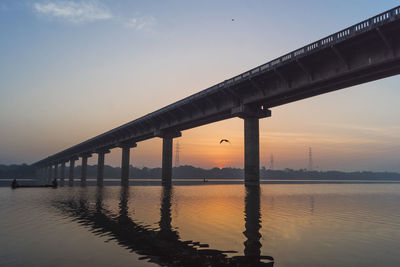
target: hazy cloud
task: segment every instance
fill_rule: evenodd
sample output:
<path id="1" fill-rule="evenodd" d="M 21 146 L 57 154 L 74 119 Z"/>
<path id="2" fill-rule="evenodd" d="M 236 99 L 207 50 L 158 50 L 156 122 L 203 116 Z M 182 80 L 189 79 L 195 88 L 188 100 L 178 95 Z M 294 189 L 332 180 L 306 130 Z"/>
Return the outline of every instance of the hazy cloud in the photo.
<path id="1" fill-rule="evenodd" d="M 110 19 L 113 17 L 112 15 L 105 6 L 98 2 L 92 1 L 82 1 L 78 2 L 70 1 L 61 1 L 59 2 L 50 2 L 36 3 L 33 5 L 34 9 L 37 13 L 45 15 L 56 18 L 64 19 L 71 22 L 78 23 L 89 22 L 99 20 L 105 20 Z"/>
<path id="2" fill-rule="evenodd" d="M 149 31 L 156 21 L 155 17 L 149 16 L 137 16 L 129 18 L 128 19 L 113 15 L 105 5 L 98 1 L 91 0 L 71 1 L 53 1 L 37 2 L 33 4 L 34 11 L 39 14 L 54 18 L 66 20 L 70 22 L 77 23 L 91 22 L 98 20 L 112 20 L 123 26 L 140 31 Z"/>
<path id="3" fill-rule="evenodd" d="M 154 17 L 150 16 L 146 16 L 148 17 L 133 17 L 128 20 L 125 24 L 126 27 L 135 29 L 136 30 L 148 30 L 154 25 L 156 21 Z"/>

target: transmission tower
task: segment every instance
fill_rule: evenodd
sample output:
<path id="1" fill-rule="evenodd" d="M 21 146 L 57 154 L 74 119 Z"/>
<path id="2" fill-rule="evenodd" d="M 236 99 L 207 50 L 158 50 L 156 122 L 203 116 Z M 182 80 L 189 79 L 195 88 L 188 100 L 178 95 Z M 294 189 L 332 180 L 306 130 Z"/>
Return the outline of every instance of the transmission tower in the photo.
<path id="1" fill-rule="evenodd" d="M 313 148 L 309 147 L 309 156 L 308 167 L 308 171 L 312 171 L 313 169 L 313 164 L 312 153 L 312 149 Z"/>
<path id="2" fill-rule="evenodd" d="M 179 141 L 176 142 L 175 155 L 175 167 L 179 167 L 180 164 L 179 160 L 180 162 L 179 156 L 180 148 Z"/>
<path id="3" fill-rule="evenodd" d="M 269 169 L 272 170 L 274 169 L 274 158 L 272 153 L 270 156 L 270 164 Z"/>

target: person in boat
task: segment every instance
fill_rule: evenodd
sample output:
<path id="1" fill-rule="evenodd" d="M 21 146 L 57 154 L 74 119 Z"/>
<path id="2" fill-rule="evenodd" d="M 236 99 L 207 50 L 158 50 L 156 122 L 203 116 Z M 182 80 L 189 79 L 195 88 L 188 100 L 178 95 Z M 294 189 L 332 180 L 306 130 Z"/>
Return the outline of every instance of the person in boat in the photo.
<path id="1" fill-rule="evenodd" d="M 58 185 L 57 180 L 55 179 L 53 179 L 52 184 L 53 187 L 57 187 Z"/>
<path id="2" fill-rule="evenodd" d="M 16 188 L 18 185 L 18 181 L 17 183 L 16 179 L 13 179 L 11 186 L 12 188 Z"/>

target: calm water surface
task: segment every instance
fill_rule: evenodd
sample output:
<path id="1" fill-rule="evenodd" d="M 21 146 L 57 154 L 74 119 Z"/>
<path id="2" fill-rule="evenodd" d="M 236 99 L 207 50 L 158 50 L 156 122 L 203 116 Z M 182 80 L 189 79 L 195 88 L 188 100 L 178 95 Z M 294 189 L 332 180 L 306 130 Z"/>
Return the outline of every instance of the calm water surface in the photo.
<path id="1" fill-rule="evenodd" d="M 83 187 L 61 187 L 57 189 L 18 189 L 0 188 L 0 266 L 155 266 L 159 265 L 180 266 L 224 265 L 243 266 L 400 266 L 400 184 L 264 184 L 257 188 L 248 188 L 239 184 L 222 185 L 182 185 L 169 187 L 155 186 L 132 186 L 128 188 L 113 186 L 98 188 L 93 186 Z"/>

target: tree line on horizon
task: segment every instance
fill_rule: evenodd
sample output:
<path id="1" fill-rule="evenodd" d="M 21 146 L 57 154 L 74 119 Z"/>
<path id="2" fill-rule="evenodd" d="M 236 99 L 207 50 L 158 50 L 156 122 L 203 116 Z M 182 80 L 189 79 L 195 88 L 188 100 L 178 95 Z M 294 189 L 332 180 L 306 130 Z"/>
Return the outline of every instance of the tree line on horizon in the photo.
<path id="1" fill-rule="evenodd" d="M 295 170 L 291 169 L 277 170 L 271 170 L 264 167 L 260 169 L 260 179 L 303 180 L 303 179 L 322 180 L 400 180 L 400 173 L 390 172 L 377 172 L 365 171 L 353 172 L 331 171 L 309 171 L 305 169 Z M 173 178 L 179 179 L 243 179 L 244 175 L 244 170 L 240 168 L 217 168 L 205 169 L 186 165 L 173 168 Z M 9 179 L 14 178 L 18 179 L 25 178 L 35 178 L 35 168 L 27 164 L 17 165 L 0 165 L 0 179 Z M 147 179 L 157 179 L 161 178 L 161 168 L 149 168 L 145 167 L 141 168 L 134 167 L 130 165 L 130 178 Z M 120 179 L 121 168 L 104 165 L 104 178 L 111 178 Z M 97 165 L 88 165 L 87 170 L 87 178 L 96 178 L 97 174 Z M 76 166 L 74 172 L 75 179 L 79 179 L 81 171 L 81 166 Z M 68 179 L 69 167 L 65 167 L 65 178 Z"/>

